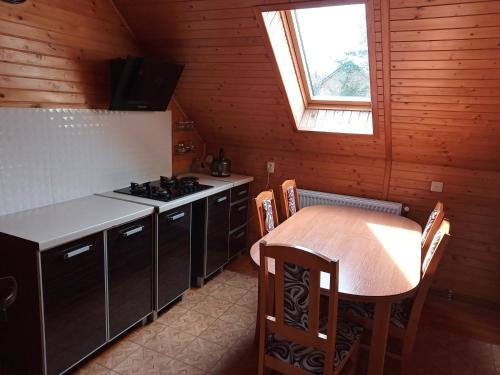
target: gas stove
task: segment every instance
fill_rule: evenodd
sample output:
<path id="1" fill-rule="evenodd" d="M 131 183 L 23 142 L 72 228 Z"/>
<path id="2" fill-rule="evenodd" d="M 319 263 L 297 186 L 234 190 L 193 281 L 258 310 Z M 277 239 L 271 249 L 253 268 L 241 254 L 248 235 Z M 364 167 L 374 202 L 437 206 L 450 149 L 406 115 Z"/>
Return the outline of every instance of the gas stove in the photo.
<path id="1" fill-rule="evenodd" d="M 147 182 L 140 184 L 133 182 L 131 182 L 129 187 L 116 190 L 113 192 L 129 195 L 156 200 L 159 201 L 167 202 L 201 191 L 211 188 L 213 186 L 201 184 L 198 181 L 198 177 L 193 176 L 189 176 L 178 178 L 176 176 L 170 177 L 161 176 L 159 180 Z"/>

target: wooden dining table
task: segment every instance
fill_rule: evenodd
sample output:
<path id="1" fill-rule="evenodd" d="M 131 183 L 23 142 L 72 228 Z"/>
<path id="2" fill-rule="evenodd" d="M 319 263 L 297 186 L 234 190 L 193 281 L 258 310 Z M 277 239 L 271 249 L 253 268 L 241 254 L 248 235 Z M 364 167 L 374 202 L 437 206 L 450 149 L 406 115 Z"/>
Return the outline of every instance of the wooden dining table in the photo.
<path id="1" fill-rule="evenodd" d="M 357 208 L 340 206 L 309 206 L 301 209 L 254 244 L 251 249 L 251 258 L 259 266 L 260 258 L 259 243 L 264 240 L 269 244 L 278 244 L 302 246 L 328 257 L 339 259 L 339 288 L 340 298 L 355 301 L 370 302 L 375 304 L 374 320 L 370 348 L 368 370 L 368 375 L 379 375 L 383 374 L 391 311 L 391 303 L 401 300 L 414 293 L 420 282 L 421 248 L 421 228 L 419 224 L 402 216 Z M 326 291 L 329 287 L 329 274 L 321 274 L 321 288 Z M 274 262 L 269 258 L 269 272 L 274 274 Z"/>

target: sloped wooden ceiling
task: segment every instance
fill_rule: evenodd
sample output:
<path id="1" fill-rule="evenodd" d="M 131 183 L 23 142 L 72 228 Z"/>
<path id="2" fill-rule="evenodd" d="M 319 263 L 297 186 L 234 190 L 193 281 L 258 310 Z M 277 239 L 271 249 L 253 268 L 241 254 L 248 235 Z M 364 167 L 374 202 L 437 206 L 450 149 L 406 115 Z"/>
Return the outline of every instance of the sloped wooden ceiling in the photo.
<path id="1" fill-rule="evenodd" d="M 146 1 L 114 0 L 148 54 L 187 65 L 176 94 L 187 113 L 193 118 L 213 154 L 222 145 L 233 162 L 233 170 L 256 176 L 255 191 L 266 188 L 265 161 L 276 161 L 276 173 L 270 177 L 274 190 L 283 179 L 295 177 L 300 187 L 407 202 L 411 207 L 411 217 L 423 224 L 436 200 L 443 200 L 452 223 L 453 239 L 437 279 L 436 287 L 442 290 L 499 304 L 500 268 L 500 156 L 500 1 L 426 0 L 374 0 L 377 40 L 378 103 L 380 108 L 377 136 L 371 137 L 296 132 L 290 121 L 271 53 L 266 47 L 265 34 L 255 18 L 254 7 L 272 2 L 263 0 Z M 431 180 L 444 181 L 444 193 L 434 193 L 429 191 Z"/>

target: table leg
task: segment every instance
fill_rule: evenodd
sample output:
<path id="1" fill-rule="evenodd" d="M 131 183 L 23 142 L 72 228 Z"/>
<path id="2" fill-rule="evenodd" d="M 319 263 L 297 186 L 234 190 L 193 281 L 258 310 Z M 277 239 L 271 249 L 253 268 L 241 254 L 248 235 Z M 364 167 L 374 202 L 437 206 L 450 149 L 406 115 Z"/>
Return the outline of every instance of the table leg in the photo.
<path id="1" fill-rule="evenodd" d="M 391 302 L 375 303 L 375 311 L 369 357 L 368 368 L 368 375 L 382 375 L 384 371 L 384 363 L 386 351 L 391 309 Z"/>

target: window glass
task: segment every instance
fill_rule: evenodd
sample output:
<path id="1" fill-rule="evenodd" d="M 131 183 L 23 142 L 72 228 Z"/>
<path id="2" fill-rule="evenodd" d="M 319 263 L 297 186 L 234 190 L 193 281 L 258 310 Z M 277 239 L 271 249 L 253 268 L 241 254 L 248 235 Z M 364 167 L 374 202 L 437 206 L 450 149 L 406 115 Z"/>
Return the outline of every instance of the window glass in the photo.
<path id="1" fill-rule="evenodd" d="M 345 101 L 370 101 L 370 80 L 365 5 L 363 4 L 346 5 L 292 10 L 292 14 L 297 35 L 297 41 L 301 50 L 306 78 L 309 83 L 312 100 Z"/>

